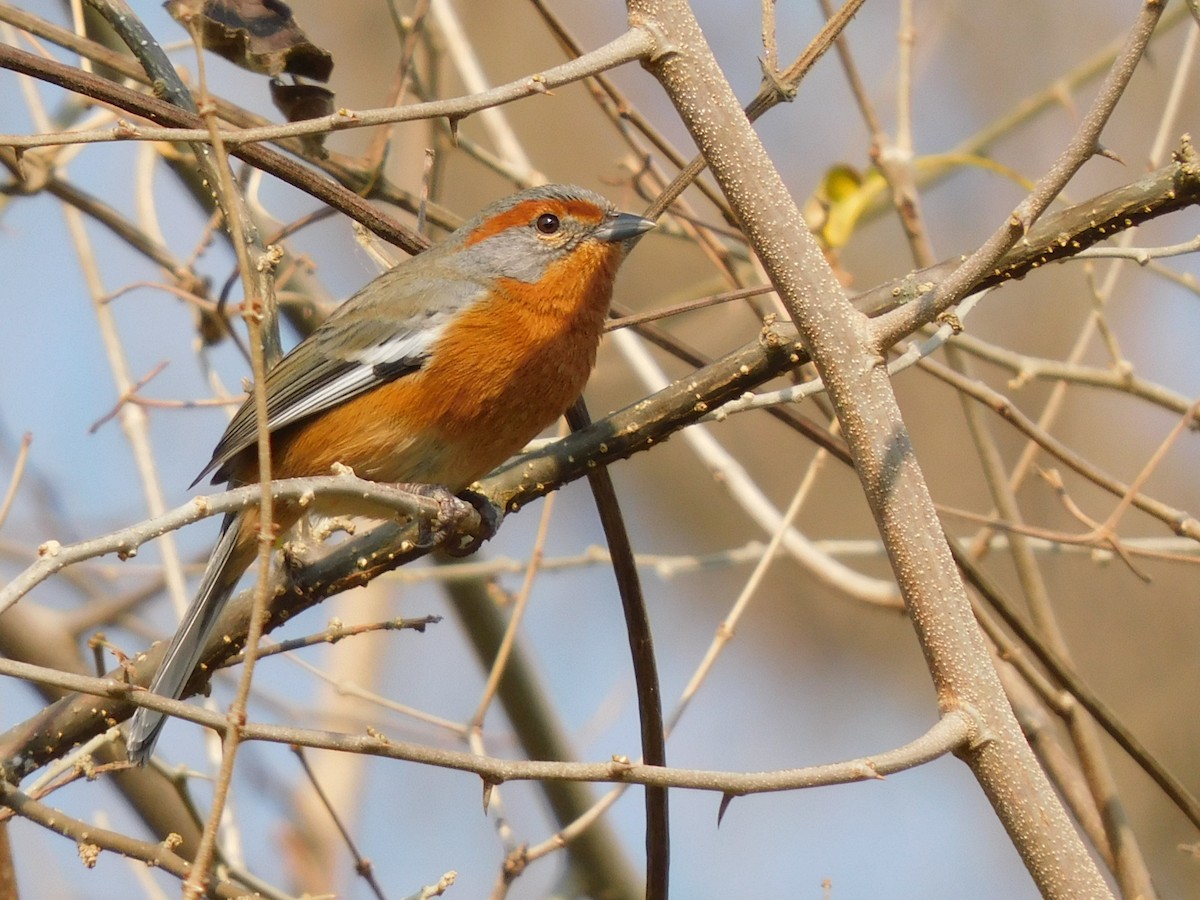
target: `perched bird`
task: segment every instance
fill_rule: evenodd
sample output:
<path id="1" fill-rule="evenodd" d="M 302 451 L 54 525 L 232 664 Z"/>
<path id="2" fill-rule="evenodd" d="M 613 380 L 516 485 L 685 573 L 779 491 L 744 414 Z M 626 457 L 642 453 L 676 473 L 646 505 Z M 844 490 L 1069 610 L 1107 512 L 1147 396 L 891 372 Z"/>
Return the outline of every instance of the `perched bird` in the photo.
<path id="1" fill-rule="evenodd" d="M 521 191 L 486 208 L 439 245 L 394 267 L 361 289 L 271 369 L 265 380 L 273 479 L 330 474 L 335 463 L 350 467 L 358 476 L 377 481 L 437 485 L 458 493 L 515 453 L 564 413 L 581 393 L 594 363 L 618 268 L 627 251 L 654 222 L 615 209 L 606 199 L 580 187 L 552 185 Z M 160 695 L 177 698 L 190 678 L 219 612 L 257 553 L 258 508 L 228 514 L 198 590 L 149 688 Z M 257 422 L 252 398 L 247 400 L 232 419 L 200 476 L 235 486 L 257 482 Z M 166 716 L 140 707 L 133 717 L 127 742 L 129 759 L 142 764 L 149 758 Z M 273 518 L 281 531 L 293 526 L 303 512 L 297 503 L 276 502 Z"/>

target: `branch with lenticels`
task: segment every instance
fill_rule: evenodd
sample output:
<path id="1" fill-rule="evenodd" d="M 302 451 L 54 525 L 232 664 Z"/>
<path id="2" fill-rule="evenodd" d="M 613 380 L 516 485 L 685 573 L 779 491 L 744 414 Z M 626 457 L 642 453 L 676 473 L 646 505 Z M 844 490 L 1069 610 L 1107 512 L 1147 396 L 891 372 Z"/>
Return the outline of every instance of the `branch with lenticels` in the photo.
<path id="1" fill-rule="evenodd" d="M 651 396 L 598 421 L 590 427 L 514 460 L 482 482 L 482 493 L 495 508 L 511 513 L 566 483 L 582 478 L 593 466 L 610 464 L 652 447 L 726 403 L 807 361 L 807 355 L 790 326 L 768 323 L 757 338 Z M 1019 278 L 1050 262 L 1067 258 L 1132 226 L 1200 202 L 1200 160 L 1186 138 L 1171 164 L 1132 183 L 1043 218 L 976 287 L 975 291 Z M 331 595 L 362 584 L 433 549 L 419 532 L 423 526 L 388 521 L 343 544 L 322 557 L 286 568 L 283 584 L 271 601 L 267 632 Z M 24 775 L 132 714 L 134 704 L 113 699 L 101 708 L 90 695 L 66 697 L 0 736 L 0 756 L 11 777 Z M 854 299 L 857 306 L 876 316 L 909 304 L 912 330 L 935 317 L 941 310 L 923 309 L 920 302 L 958 263 L 953 260 L 873 288 Z M 251 596 L 248 592 L 229 602 L 203 656 L 203 668 L 192 683 L 198 691 L 210 673 L 238 653 L 248 622 Z M 1133 503 L 1177 530 L 1183 514 L 1139 493 Z M 152 676 L 163 647 L 157 646 L 135 662 L 138 684 Z M 810 434 L 843 456 L 839 437 L 809 430 Z M 363 490 L 388 489 L 363 483 Z M 239 489 L 253 494 L 257 487 Z"/>

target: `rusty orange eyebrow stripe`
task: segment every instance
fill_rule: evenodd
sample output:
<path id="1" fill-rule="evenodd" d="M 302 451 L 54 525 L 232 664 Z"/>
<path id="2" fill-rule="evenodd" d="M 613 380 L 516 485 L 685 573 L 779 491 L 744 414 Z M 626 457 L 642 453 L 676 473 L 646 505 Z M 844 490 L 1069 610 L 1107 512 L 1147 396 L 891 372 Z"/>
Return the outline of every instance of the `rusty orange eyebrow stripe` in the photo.
<path id="1" fill-rule="evenodd" d="M 528 225 L 536 215 L 546 212 L 599 223 L 607 212 L 592 203 L 582 200 L 532 199 L 521 202 L 509 210 L 486 221 L 468 235 L 464 246 L 471 246 L 514 226 Z"/>

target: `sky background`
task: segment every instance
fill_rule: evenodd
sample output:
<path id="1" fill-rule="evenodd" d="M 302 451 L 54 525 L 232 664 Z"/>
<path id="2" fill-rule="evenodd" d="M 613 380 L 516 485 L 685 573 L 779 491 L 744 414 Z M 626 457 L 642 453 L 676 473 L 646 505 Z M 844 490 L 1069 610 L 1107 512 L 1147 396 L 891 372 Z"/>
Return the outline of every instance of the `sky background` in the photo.
<path id="1" fill-rule="evenodd" d="M 951 758 L 880 782 L 737 799 L 717 827 L 718 795 L 678 791 L 671 796 L 674 897 L 812 897 L 857 898 L 1034 898 L 1034 887 L 967 768 Z M 886 750 L 919 737 L 934 721 L 937 701 L 908 621 L 832 594 L 788 560 L 773 566 L 759 597 L 667 748 L 673 766 L 762 771 L 830 762 Z M 120 423 L 89 429 L 118 399 L 84 276 L 60 207 L 48 198 L 13 199 L 0 209 L 0 447 L 0 482 L 6 482 L 22 433 L 34 435 L 25 483 L 0 537 L 4 577 L 16 573 L 40 541 L 89 538 L 146 517 L 146 500 Z M 945 2 L 918 3 L 914 129 L 917 155 L 943 152 L 1082 63 L 1129 26 L 1132 4 L 1108 0 L 1039 5 Z M 1083 556 L 1056 561 L 1048 576 L 1082 672 L 1196 788 L 1194 703 L 1197 591 L 1190 567 L 1157 568 L 1150 586 L 1119 565 L 1102 569 Z M 342 674 L 393 700 L 460 722 L 472 715 L 484 678 L 441 590 L 402 573 L 304 614 L 278 636 L 318 632 L 332 615 L 353 623 L 394 616 L 445 615 L 427 634 L 379 634 L 266 662 L 257 673 L 254 717 L 311 725 L 317 708 L 357 714 L 305 666 Z M 461 874 L 449 897 L 485 897 L 504 853 L 473 776 L 387 761 L 363 761 L 337 777 L 356 837 L 391 897 L 406 896 L 453 868 Z M 532 594 L 522 639 L 583 760 L 638 755 L 635 701 L 623 626 L 611 571 L 596 565 L 543 574 Z M 636 549 L 647 554 L 705 554 L 765 539 L 678 439 L 613 468 Z M 151 284 L 125 293 L 111 305 L 134 379 L 168 362 L 146 393 L 162 399 L 211 396 L 205 365 L 236 395 L 247 367 L 229 343 L 197 355 L 192 311 Z M 805 199 L 832 164 L 866 165 L 867 135 L 832 56 L 819 64 L 794 101 L 763 119 L 759 130 L 795 197 Z M 593 186 L 635 212 L 641 202 L 615 181 L 624 149 L 576 85 L 511 106 L 509 115 L 535 165 L 550 178 Z M 1111 321 L 1138 373 L 1194 397 L 1200 392 L 1194 349 L 1200 318 L 1195 295 L 1138 271 L 1126 275 Z M 643 568 L 669 710 L 751 569 L 741 564 L 668 577 Z M 334 53 L 337 104 L 358 109 L 384 104 L 397 46 L 381 3 L 290 3 L 311 38 Z M 286 886 L 288 822 L 307 804 L 294 757 L 282 746 L 249 746 L 240 758 L 234 810 L 249 867 L 265 879 Z M 1064 355 L 1090 303 L 1079 272 L 1061 268 L 991 297 L 972 318 L 971 330 L 1031 353 Z M 191 256 L 206 221 L 161 165 L 149 171 L 147 145 L 90 145 L 69 162 L 69 177 L 134 219 L 140 214 L 129 186 L 147 164 L 162 232 L 178 256 Z M 68 841 L 21 821 L 11 826 L 25 898 L 152 896 L 136 864 L 106 853 L 86 871 Z M 1157 42 L 1105 136 L 1126 165 L 1093 160 L 1069 187 L 1075 200 L 1125 182 L 1142 170 L 1187 27 Z M 977 472 L 959 472 L 965 434 L 954 395 L 911 372 L 896 380 L 903 408 L 937 500 L 953 506 L 987 506 Z M 1161 410 L 1092 393 L 1072 400 L 1060 434 L 1128 479 L 1174 422 Z M 940 257 L 974 248 L 1023 196 L 1019 187 L 987 170 L 966 168 L 929 193 L 923 206 Z M 457 3 L 490 82 L 500 83 L 562 60 L 524 2 Z M 1111 754 L 1164 897 L 1200 890 L 1194 864 L 1174 849 L 1197 838 L 1122 756 Z M 151 410 L 148 431 L 168 507 L 183 504 L 225 421 L 220 409 Z M 697 252 L 652 234 L 626 264 L 616 298 L 646 308 L 722 289 Z M 764 416 L 741 416 L 710 429 L 780 506 L 786 505 L 812 452 Z M 759 84 L 758 4 L 706 1 L 696 11 L 739 98 L 750 99 Z M 870 2 L 848 32 L 869 90 L 890 130 L 895 127 L 896 4 Z M 330 298 L 345 298 L 380 270 L 336 216 L 299 234 L 290 250 L 310 257 Z M 1092 81 L 994 147 L 997 159 L 1034 178 L 1055 159 L 1096 90 Z M 800 527 L 813 538 L 870 538 L 873 528 L 853 475 L 829 465 Z M 865 226 L 840 259 L 859 289 L 909 270 L 898 225 L 887 217 Z M 560 492 L 546 555 L 553 560 L 604 542 L 588 492 L 577 483 Z M 81 782 L 51 797 L 72 815 L 149 838 L 111 787 Z M 750 339 L 756 326 L 746 311 L 724 308 L 679 318 L 673 330 L 716 354 Z M 86 227 L 105 292 L 163 276 L 95 225 Z M 444 204 L 465 215 L 508 191 L 502 179 L 457 156 L 448 161 Z M 587 395 L 594 416 L 636 401 L 644 393 L 609 340 Z M 536 787 L 514 783 L 501 788 L 504 815 L 520 841 L 540 842 L 554 829 Z M 162 562 L 154 546 L 129 561 L 101 560 L 86 569 L 91 590 L 109 596 L 148 582 Z M 624 20 L 620 3 L 553 4 L 589 48 L 618 35 Z M 652 78 L 629 66 L 613 78 L 678 147 L 690 145 Z M 1197 509 L 1195 437 L 1172 453 L 1150 483 L 1186 509 Z M 780 59 L 790 60 L 821 25 L 816 3 L 779 3 Z M 217 61 L 209 66 L 214 90 L 271 117 L 265 82 Z M 526 559 L 542 503 L 509 518 L 483 557 Z M 174 627 L 169 602 L 161 595 L 141 611 L 141 626 L 109 633 L 129 653 Z M 407 186 L 417 184 L 427 131 L 398 128 L 388 173 Z M 0 70 L 0 133 L 36 131 L 15 76 Z M 173 722 L 159 748 L 169 763 L 207 766 L 200 730 Z M 642 845 L 641 794 L 630 790 L 609 815 L 637 868 Z M 460 747 L 446 732 L 375 708 L 365 715 L 396 738 Z M 0 679 L 3 728 L 36 713 L 43 703 L 26 685 Z M 255 195 L 282 222 L 315 209 L 316 201 L 273 183 Z M 563 869 L 556 858 L 532 866 L 510 896 L 536 898 L 554 892 Z M 29 599 L 66 615 L 78 609 L 86 593 L 60 579 L 42 586 Z M 175 535 L 184 560 L 202 561 L 216 531 L 209 521 Z M 1149 230 L 1139 243 L 1167 243 L 1195 236 L 1194 211 Z M 185 36 L 156 2 L 131 5 L 165 43 Z M 520 755 L 500 711 L 486 720 L 489 753 Z M 231 271 L 232 257 L 218 240 L 197 267 L 219 284 Z M 361 153 L 368 135 L 348 132 L 329 141 L 338 152 Z M 1178 130 L 1196 129 L 1200 98 L 1188 91 Z M 343 896 L 368 897 L 341 857 Z M 63 92 L 36 87 L 51 116 L 64 111 Z M 27 9 L 64 23 L 60 5 L 35 1 Z M 1019 396 L 1034 411 L 1048 389 L 1033 384 Z M 1032 515 L 1053 509 L 1043 490 L 1027 497 Z M 887 566 L 876 556 L 852 564 L 882 578 Z M 228 677 L 213 692 L 220 709 L 232 696 Z M 175 883 L 158 873 L 149 879 L 170 897 Z M 463 134 L 486 140 L 478 121 L 465 121 Z M 1003 449 L 1020 451 L 1015 436 L 1002 431 Z M 1197 274 L 1192 256 L 1172 267 Z M 521 575 L 499 579 L 515 592 Z M 1162 534 L 1140 522 L 1130 532 Z"/>

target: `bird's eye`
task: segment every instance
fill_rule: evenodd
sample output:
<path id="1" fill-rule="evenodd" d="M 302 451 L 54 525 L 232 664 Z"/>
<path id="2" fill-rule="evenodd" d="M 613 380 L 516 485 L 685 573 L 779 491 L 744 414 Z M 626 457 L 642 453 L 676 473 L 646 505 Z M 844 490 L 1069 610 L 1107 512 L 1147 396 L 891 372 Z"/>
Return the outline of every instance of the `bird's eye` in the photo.
<path id="1" fill-rule="evenodd" d="M 559 231 L 561 225 L 559 217 L 553 214 L 547 213 L 542 213 L 535 221 L 535 227 L 541 233 L 547 235 L 552 235 Z"/>

